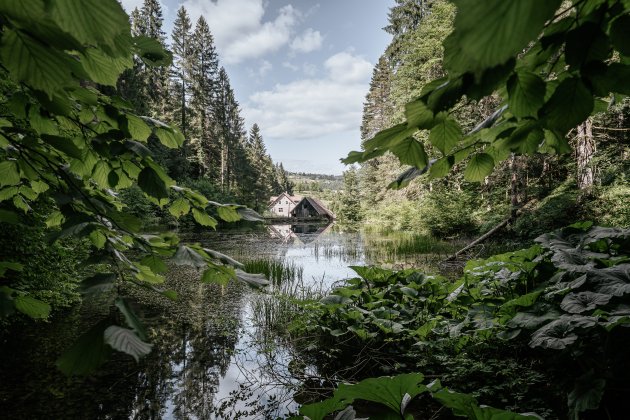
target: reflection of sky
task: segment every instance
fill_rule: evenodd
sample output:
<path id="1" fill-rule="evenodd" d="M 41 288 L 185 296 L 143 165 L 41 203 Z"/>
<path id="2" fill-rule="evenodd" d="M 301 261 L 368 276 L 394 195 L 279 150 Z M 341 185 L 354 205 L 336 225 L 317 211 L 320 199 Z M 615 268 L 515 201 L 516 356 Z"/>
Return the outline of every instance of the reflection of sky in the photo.
<path id="1" fill-rule="evenodd" d="M 286 235 L 279 239 L 271 230 L 269 235 L 262 234 L 253 241 L 250 234 L 246 235 L 243 242 L 237 241 L 238 233 L 230 238 L 230 243 L 253 249 L 241 249 L 242 255 L 253 259 L 257 257 L 272 256 L 295 264 L 303 269 L 303 283 L 307 286 L 322 286 L 326 289 L 339 280 L 355 276 L 354 271 L 347 266 L 364 264 L 363 245 L 359 234 L 344 234 L 327 230 L 320 234 L 314 233 L 301 234 L 297 233 L 287 240 Z M 251 384 L 254 394 L 251 398 L 264 405 L 271 394 L 280 398 L 285 397 L 291 390 L 263 386 L 275 381 L 264 372 L 264 367 L 270 365 L 265 355 L 258 352 L 256 344 L 251 341 L 256 332 L 256 315 L 252 310 L 252 300 L 256 292 L 252 292 L 243 310 L 245 323 L 243 333 L 236 344 L 235 353 L 226 374 L 220 380 L 214 402 L 218 405 L 222 401 L 230 398 L 231 394 L 239 392 L 239 384 Z M 286 366 L 290 358 L 287 348 L 278 347 L 273 353 L 273 366 L 285 372 L 276 372 L 287 377 Z M 232 409 L 247 411 L 246 401 L 240 401 Z M 296 409 L 295 403 L 290 403 L 285 409 Z M 260 249 L 260 254 L 255 253 L 255 249 Z M 286 413 L 275 413 L 281 415 Z"/>

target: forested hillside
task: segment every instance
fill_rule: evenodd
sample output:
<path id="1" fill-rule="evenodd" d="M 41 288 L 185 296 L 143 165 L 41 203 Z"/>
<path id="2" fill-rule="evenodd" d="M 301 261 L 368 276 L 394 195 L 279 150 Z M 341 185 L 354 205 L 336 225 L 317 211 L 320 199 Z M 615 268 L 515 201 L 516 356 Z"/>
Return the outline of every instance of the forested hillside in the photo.
<path id="1" fill-rule="evenodd" d="M 400 150 L 398 157 L 388 153 L 365 162 L 359 171 L 361 199 L 368 223 L 390 228 L 403 228 L 442 236 L 479 234 L 489 230 L 510 216 L 510 231 L 523 238 L 532 238 L 544 232 L 584 218 L 609 226 L 630 227 L 630 184 L 627 175 L 630 171 L 630 100 L 616 96 L 611 102 L 596 101 L 594 114 L 576 127 L 571 127 L 566 139 L 558 144 L 546 143 L 544 147 L 524 146 L 494 155 L 494 170 L 474 182 L 466 174 L 466 166 L 457 155 L 447 176 L 442 177 L 435 171 L 414 180 L 404 189 L 388 188 L 404 169 L 400 169 L 399 160 L 404 164 L 414 164 L 414 150 Z M 452 30 L 455 17 L 455 4 L 440 0 L 398 0 L 389 15 L 389 25 L 384 29 L 392 35 L 392 41 L 375 66 L 369 90 L 364 105 L 361 133 L 364 144 L 380 131 L 405 121 L 406 104 L 422 95 L 427 83 L 445 76 L 443 43 Z M 456 102 L 448 119 L 435 130 L 416 133 L 413 137 L 422 143 L 429 159 L 436 158 L 455 150 L 455 138 L 469 132 L 498 109 L 506 92 L 499 91 L 479 99 L 470 94 Z M 536 75 L 520 82 L 533 85 L 544 93 L 545 86 Z M 527 116 L 533 111 L 531 103 L 513 113 L 519 116 Z M 533 97 L 525 96 L 532 102 L 539 101 Z"/>

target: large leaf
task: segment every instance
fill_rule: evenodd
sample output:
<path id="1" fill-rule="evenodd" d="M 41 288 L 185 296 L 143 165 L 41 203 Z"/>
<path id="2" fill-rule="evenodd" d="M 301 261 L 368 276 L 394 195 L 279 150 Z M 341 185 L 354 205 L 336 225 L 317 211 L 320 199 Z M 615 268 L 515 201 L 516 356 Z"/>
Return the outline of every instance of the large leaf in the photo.
<path id="1" fill-rule="evenodd" d="M 585 312 L 607 304 L 613 296 L 609 294 L 596 293 L 589 291 L 584 291 L 582 292 L 573 292 L 566 295 L 563 299 L 560 305 L 562 309 L 568 312 L 577 314 Z"/>
<path id="2" fill-rule="evenodd" d="M 584 121 L 589 116 L 593 109 L 594 105 L 594 99 L 592 94 L 580 79 L 576 77 L 571 77 L 562 81 L 541 111 L 546 120 L 547 126 L 552 129 L 556 129 L 562 132 L 566 132 Z"/>
<path id="3" fill-rule="evenodd" d="M 142 170 L 138 176 L 138 185 L 146 194 L 159 200 L 161 199 L 168 198 L 168 192 L 166 184 L 154 168 L 147 166 L 142 169 Z"/>
<path id="4" fill-rule="evenodd" d="M 458 123 L 453 119 L 443 114 L 441 114 L 436 117 L 436 123 L 431 130 L 429 136 L 429 140 L 433 146 L 434 146 L 444 154 L 448 154 L 461 138 L 462 136 L 462 132 Z"/>
<path id="5" fill-rule="evenodd" d="M 177 148 L 183 145 L 184 139 L 183 135 L 177 130 L 173 128 L 166 127 L 157 127 L 155 130 L 155 134 L 163 145 L 169 148 Z"/>
<path id="6" fill-rule="evenodd" d="M 461 73 L 468 71 L 475 72 L 504 63 L 521 51 L 540 34 L 546 21 L 552 18 L 554 13 L 561 3 L 561 0 L 516 0 L 512 1 L 496 0 L 455 0 L 458 10 L 455 21 L 452 43 L 457 48 L 447 48 L 446 64 L 448 69 Z"/>
<path id="7" fill-rule="evenodd" d="M 81 62 L 82 66 L 93 81 L 103 85 L 116 86 L 117 81 L 121 73 L 134 65 L 131 56 L 116 57 L 112 57 L 104 53 L 101 49 L 89 48 L 82 54 Z"/>
<path id="8" fill-rule="evenodd" d="M 422 129 L 426 129 L 430 128 L 433 124 L 433 113 L 426 105 L 422 100 L 417 100 L 406 104 L 405 109 L 405 114 L 407 121 L 408 127 L 416 127 Z"/>
<path id="9" fill-rule="evenodd" d="M 52 16 L 56 23 L 66 32 L 70 34 L 83 44 L 100 44 L 113 45 L 116 37 L 120 34 L 130 32 L 129 19 L 119 3 L 111 0 L 83 0 L 79 2 L 72 0 L 56 0 L 52 5 Z"/>
<path id="10" fill-rule="evenodd" d="M 421 143 L 412 137 L 408 137 L 397 144 L 390 149 L 391 152 L 398 157 L 401 163 L 413 166 L 419 169 L 426 167 L 428 159 L 423 146 Z"/>
<path id="11" fill-rule="evenodd" d="M 140 118 L 134 115 L 130 114 L 126 114 L 122 123 L 122 127 L 130 137 L 139 141 L 146 142 L 151 133 L 150 127 Z"/>
<path id="12" fill-rule="evenodd" d="M 196 222 L 204 226 L 208 226 L 212 228 L 215 228 L 218 224 L 217 220 L 210 216 L 204 211 L 200 210 L 196 208 L 193 208 L 192 211 L 193 216 Z"/>
<path id="13" fill-rule="evenodd" d="M 61 356 L 56 363 L 57 367 L 66 375 L 85 375 L 93 371 L 106 361 L 111 353 L 111 347 L 105 345 L 104 338 L 104 331 L 110 323 L 106 320 L 100 322 L 83 335 L 65 352 Z"/>
<path id="14" fill-rule="evenodd" d="M 121 298 L 117 298 L 115 302 L 116 306 L 124 316 L 126 321 L 127 325 L 135 331 L 142 340 L 146 340 L 147 336 L 146 334 L 146 330 L 142 322 L 131 307 L 129 302 L 125 299 Z"/>
<path id="15" fill-rule="evenodd" d="M 150 353 L 152 345 L 143 341 L 131 330 L 114 325 L 112 325 L 105 329 L 104 334 L 104 342 L 109 345 L 114 349 L 130 355 L 138 362 L 139 358 Z"/>
<path id="16" fill-rule="evenodd" d="M 592 371 L 588 372 L 577 380 L 573 389 L 568 396 L 568 403 L 571 413 L 574 413 L 574 418 L 579 418 L 578 413 L 588 410 L 598 408 L 605 389 L 606 382 L 604 379 L 595 377 Z"/>
<path id="17" fill-rule="evenodd" d="M 577 341 L 578 337 L 574 332 L 574 327 L 566 316 L 561 318 L 553 321 L 536 331 L 532 336 L 529 345 L 532 347 L 540 347 L 548 349 L 555 349 L 559 350 L 563 349 Z"/>
<path id="18" fill-rule="evenodd" d="M 615 48 L 625 55 L 630 57 L 630 17 L 627 13 L 620 16 L 614 20 L 610 28 L 610 34 L 611 40 Z"/>
<path id="19" fill-rule="evenodd" d="M 7 67 L 10 77 L 19 82 L 23 82 L 32 87 L 47 93 L 49 98 L 53 99 L 53 94 L 62 88 L 74 83 L 69 71 L 70 63 L 68 56 L 57 50 L 49 48 L 38 41 L 19 31 L 15 31 L 9 28 L 4 28 L 0 49 L 0 55 L 3 65 Z"/>
<path id="20" fill-rule="evenodd" d="M 15 161 L 7 161 L 9 160 L 0 162 L 0 187 L 16 185 L 20 183 L 20 176 L 19 169 Z"/>
<path id="21" fill-rule="evenodd" d="M 469 181 L 475 182 L 479 182 L 483 181 L 485 177 L 491 174 L 494 167 L 494 159 L 489 155 L 485 153 L 478 153 L 472 157 L 466 168 L 464 175 L 465 179 Z"/>
<path id="22" fill-rule="evenodd" d="M 26 295 L 19 295 L 14 298 L 14 305 L 17 310 L 25 314 L 34 319 L 44 319 L 48 317 L 51 309 L 50 305 L 42 301 Z"/>
<path id="23" fill-rule="evenodd" d="M 335 397 L 342 400 L 353 401 L 356 399 L 360 399 L 383 404 L 399 414 L 404 414 L 403 402 L 413 398 L 421 393 L 427 391 L 427 387 L 422 383 L 424 376 L 419 373 L 411 373 L 389 377 L 369 378 L 353 385 L 341 384 L 335 393 Z"/>
<path id="24" fill-rule="evenodd" d="M 507 85 L 509 97 L 508 103 L 510 112 L 514 115 L 518 117 L 535 116 L 538 110 L 543 104 L 545 93 L 545 83 L 540 77 L 533 73 L 525 71 L 520 71 L 512 76 L 508 81 Z"/>
<path id="25" fill-rule="evenodd" d="M 172 204 L 168 210 L 174 217 L 178 218 L 185 215 L 189 213 L 190 209 L 190 205 L 189 201 L 182 198 L 177 198 L 179 199 L 174 200 Z"/>

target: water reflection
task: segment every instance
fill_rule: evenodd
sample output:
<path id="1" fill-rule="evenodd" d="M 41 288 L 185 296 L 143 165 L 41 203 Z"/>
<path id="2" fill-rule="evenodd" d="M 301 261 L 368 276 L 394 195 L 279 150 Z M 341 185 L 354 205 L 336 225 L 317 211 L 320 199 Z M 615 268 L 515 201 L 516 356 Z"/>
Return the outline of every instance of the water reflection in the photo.
<path id="1" fill-rule="evenodd" d="M 309 366 L 296 367 L 297 356 L 271 327 L 274 310 L 281 310 L 282 303 L 273 296 L 254 292 L 238 284 L 231 284 L 225 287 L 200 284 L 197 270 L 173 265 L 168 274 L 168 287 L 177 291 L 181 301 L 173 302 L 135 287 L 122 290 L 123 294 L 135 302 L 138 313 L 148 325 L 154 351 L 139 363 L 127 356 L 117 353 L 93 377 L 66 379 L 55 369 L 54 363 L 61 350 L 101 319 L 119 317 L 115 308 L 89 301 L 47 324 L 42 322 L 35 327 L 18 325 L 0 333 L 2 339 L 0 373 L 0 408 L 3 418 L 153 419 L 272 418 L 284 415 L 297 406 L 293 400 L 300 379 L 309 373 Z M 244 260 L 265 257 L 291 262 L 303 268 L 303 283 L 290 285 L 297 294 L 303 285 L 321 290 L 329 288 L 335 281 L 355 275 L 349 265 L 362 265 L 390 257 L 378 248 L 384 242 L 390 250 L 392 238 L 338 230 L 330 225 L 273 225 L 262 231 L 236 232 L 214 232 L 192 235 L 187 238 Z"/>

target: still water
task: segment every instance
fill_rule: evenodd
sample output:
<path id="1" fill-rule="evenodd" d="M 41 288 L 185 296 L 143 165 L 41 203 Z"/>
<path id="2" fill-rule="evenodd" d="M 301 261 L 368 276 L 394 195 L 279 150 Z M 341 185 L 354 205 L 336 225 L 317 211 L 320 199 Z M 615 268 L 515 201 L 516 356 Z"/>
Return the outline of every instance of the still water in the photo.
<path id="1" fill-rule="evenodd" d="M 0 417 L 10 419 L 140 419 L 283 418 L 296 409 L 295 394 L 305 376 L 318 374 L 311 367 L 303 367 L 297 376 L 291 366 L 295 357 L 289 344 L 268 328 L 274 295 L 256 291 L 239 284 L 223 286 L 201 284 L 196 269 L 171 265 L 167 278 L 168 287 L 178 291 L 179 302 L 172 302 L 155 294 L 132 288 L 118 291 L 135 303 L 135 308 L 149 328 L 153 352 L 138 363 L 128 356 L 116 353 L 92 376 L 85 378 L 66 378 L 55 369 L 54 363 L 60 352 L 74 341 L 80 334 L 103 318 L 119 316 L 108 300 L 88 301 L 48 323 L 16 326 L 2 337 L 0 399 Z M 244 261 L 263 259 L 281 262 L 294 268 L 296 278 L 289 287 L 311 297 L 323 295 L 335 282 L 353 276 L 352 265 L 382 264 L 398 267 L 429 264 L 436 253 L 450 251 L 442 242 L 429 242 L 421 254 L 408 252 L 418 249 L 417 239 L 405 234 L 372 234 L 342 231 L 332 226 L 302 225 L 271 225 L 262 230 L 219 232 L 190 235 L 184 240 L 200 243 Z"/>

